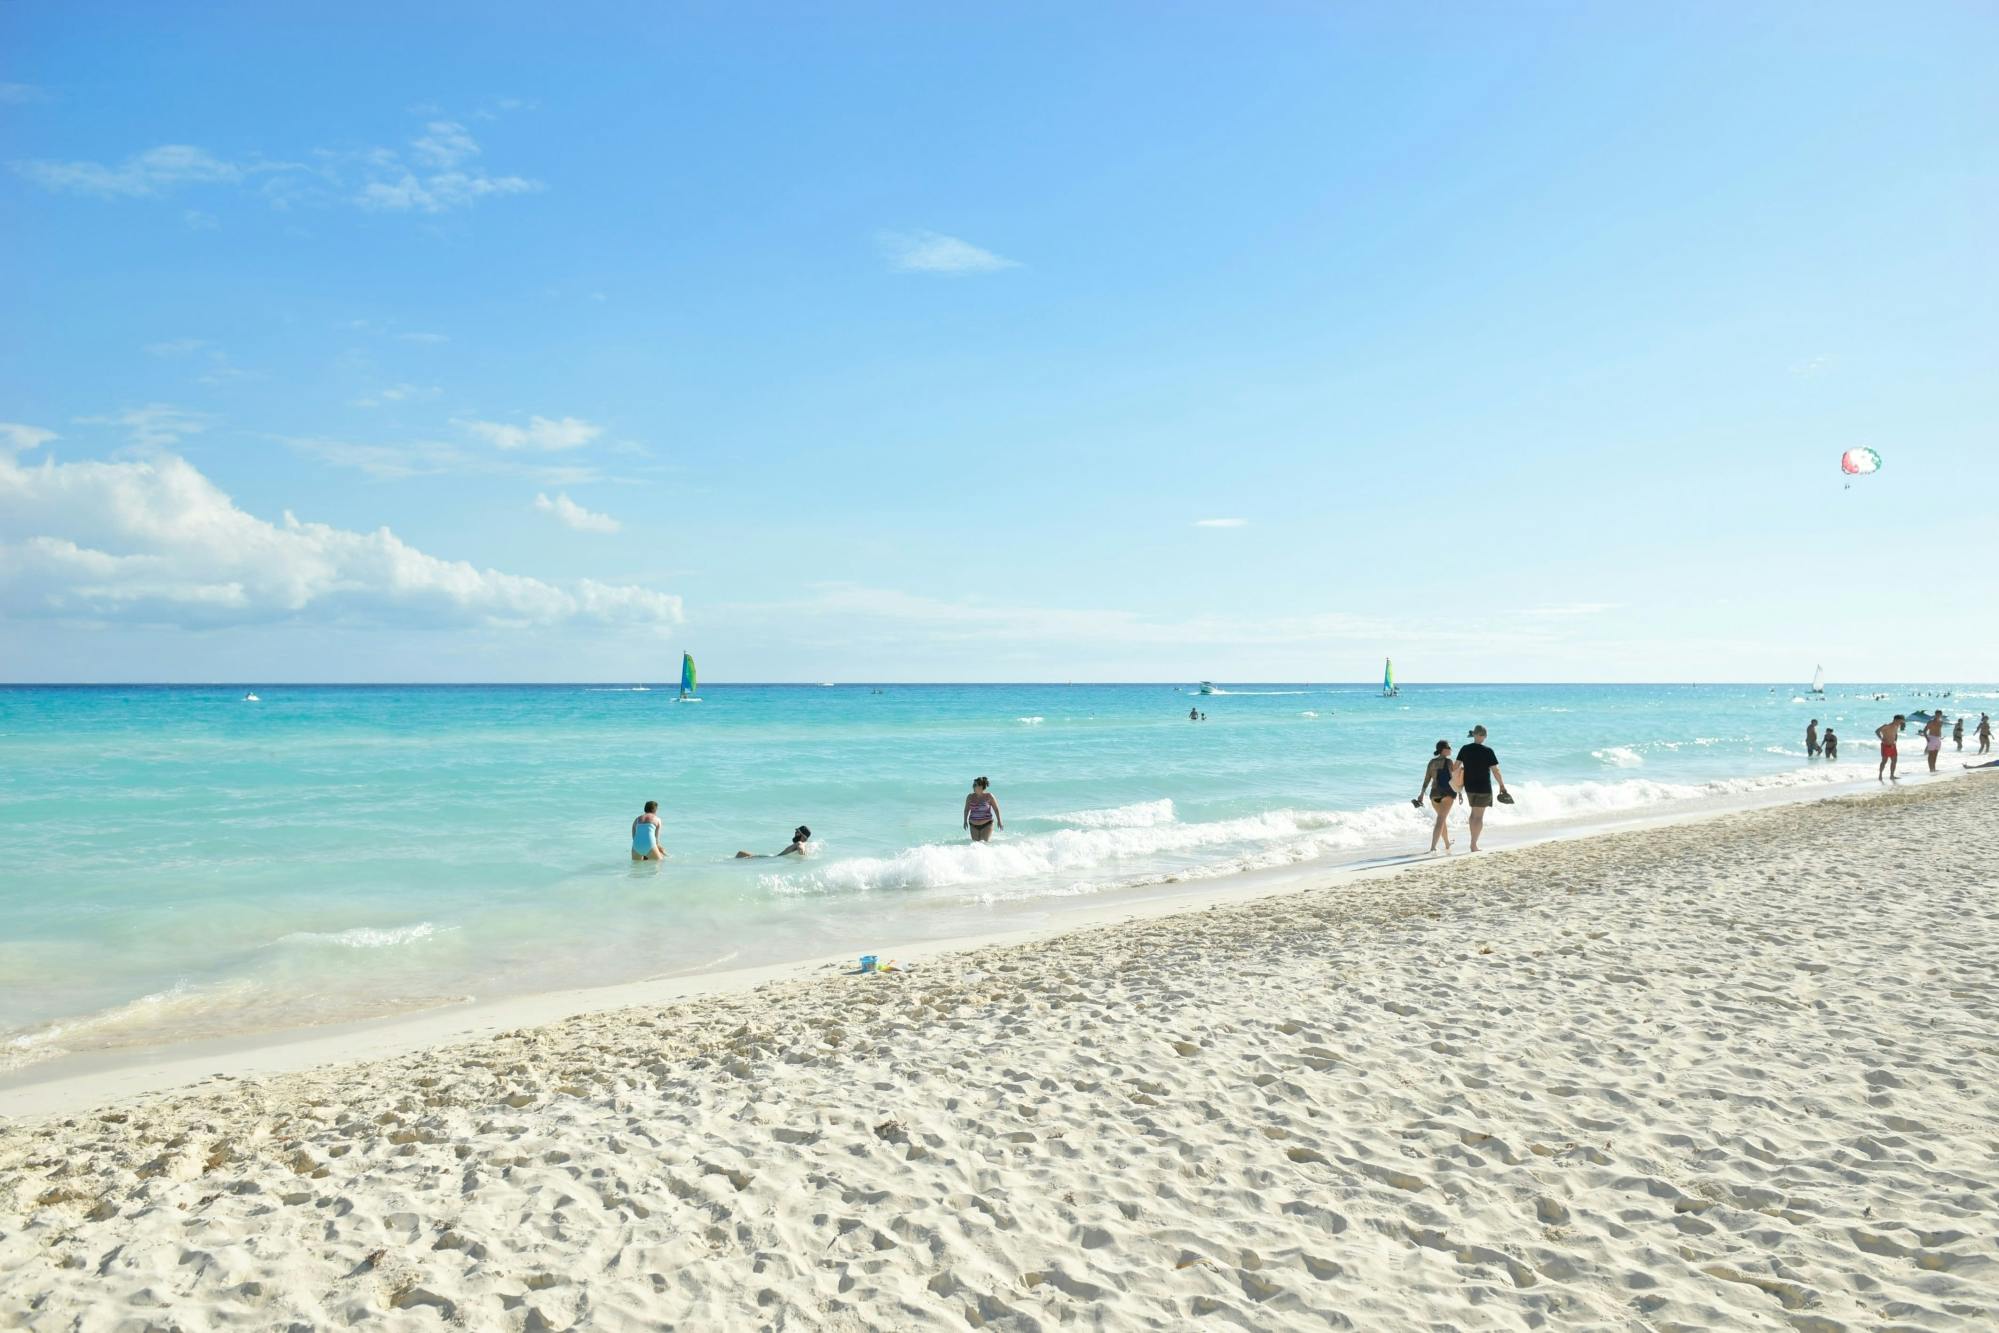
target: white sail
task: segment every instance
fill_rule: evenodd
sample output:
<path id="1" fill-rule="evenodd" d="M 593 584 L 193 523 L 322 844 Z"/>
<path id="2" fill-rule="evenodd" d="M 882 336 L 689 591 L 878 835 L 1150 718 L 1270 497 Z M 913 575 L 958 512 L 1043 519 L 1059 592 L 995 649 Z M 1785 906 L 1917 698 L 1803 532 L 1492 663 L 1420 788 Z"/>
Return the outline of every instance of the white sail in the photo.
<path id="1" fill-rule="evenodd" d="M 1823 666 L 1816 667 L 1811 689 L 1813 693 L 1821 695 L 1824 691 L 1824 677 Z"/>

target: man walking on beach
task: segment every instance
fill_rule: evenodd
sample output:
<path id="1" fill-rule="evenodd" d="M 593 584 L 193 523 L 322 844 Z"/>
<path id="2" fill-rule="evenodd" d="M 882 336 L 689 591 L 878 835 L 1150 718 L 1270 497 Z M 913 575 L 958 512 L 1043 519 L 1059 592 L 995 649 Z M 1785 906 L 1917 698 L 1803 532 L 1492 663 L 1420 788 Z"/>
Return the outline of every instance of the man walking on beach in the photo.
<path id="1" fill-rule="evenodd" d="M 1487 731 L 1483 725 L 1477 725 L 1470 732 L 1471 743 L 1459 749 L 1457 759 L 1462 768 L 1463 778 L 1462 789 L 1470 809 L 1469 818 L 1470 851 L 1477 852 L 1485 813 L 1494 803 L 1494 782 L 1498 784 L 1498 797 L 1501 803 L 1512 804 L 1512 799 L 1507 792 L 1496 754 L 1485 743 Z"/>
<path id="2" fill-rule="evenodd" d="M 1821 748 L 1818 736 L 1818 720 L 1814 718 L 1808 724 L 1805 735 L 1805 741 L 1809 757 L 1816 757 L 1820 754 Z"/>
<path id="3" fill-rule="evenodd" d="M 1890 780 L 1898 780 L 1896 770 L 1898 763 L 1898 742 L 1906 722 L 1904 715 L 1897 714 L 1892 721 L 1877 728 L 1876 733 L 1879 744 L 1880 761 L 1877 767 L 1877 780 L 1881 780 L 1884 770 Z"/>
<path id="4" fill-rule="evenodd" d="M 1991 746 L 1992 728 L 1988 714 L 1981 713 L 1980 721 L 1976 730 L 1976 735 L 1979 741 L 1977 753 L 1982 754 L 1989 753 Z"/>

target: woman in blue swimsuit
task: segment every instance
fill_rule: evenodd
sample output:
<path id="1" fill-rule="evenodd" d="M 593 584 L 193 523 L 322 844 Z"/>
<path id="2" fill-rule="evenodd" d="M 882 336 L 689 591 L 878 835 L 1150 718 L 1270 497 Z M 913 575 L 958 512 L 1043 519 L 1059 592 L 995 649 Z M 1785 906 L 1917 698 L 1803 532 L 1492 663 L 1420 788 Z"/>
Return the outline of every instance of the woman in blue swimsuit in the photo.
<path id="1" fill-rule="evenodd" d="M 665 854 L 660 842 L 663 823 L 658 814 L 658 801 L 650 800 L 645 803 L 643 814 L 634 820 L 632 828 L 632 861 L 660 861 L 665 859 Z"/>
<path id="2" fill-rule="evenodd" d="M 1434 853 L 1440 838 L 1447 853 L 1451 850 L 1447 821 L 1462 777 L 1461 767 L 1454 762 L 1452 747 L 1448 741 L 1439 739 L 1434 748 L 1433 756 L 1427 763 L 1422 780 L 1423 792 L 1411 802 L 1420 809 L 1426 793 L 1436 813 L 1429 852 Z"/>

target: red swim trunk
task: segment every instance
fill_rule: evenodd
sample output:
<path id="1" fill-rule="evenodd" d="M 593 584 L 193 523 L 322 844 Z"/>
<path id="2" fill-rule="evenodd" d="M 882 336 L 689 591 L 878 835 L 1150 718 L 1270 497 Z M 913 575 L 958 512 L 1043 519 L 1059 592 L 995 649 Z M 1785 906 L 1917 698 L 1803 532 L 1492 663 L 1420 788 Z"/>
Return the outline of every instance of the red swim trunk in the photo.
<path id="1" fill-rule="evenodd" d="M 1898 748 L 1896 744 L 1892 743 L 1887 743 L 1882 745 L 1880 751 L 1881 757 L 1885 759 L 1898 758 Z"/>

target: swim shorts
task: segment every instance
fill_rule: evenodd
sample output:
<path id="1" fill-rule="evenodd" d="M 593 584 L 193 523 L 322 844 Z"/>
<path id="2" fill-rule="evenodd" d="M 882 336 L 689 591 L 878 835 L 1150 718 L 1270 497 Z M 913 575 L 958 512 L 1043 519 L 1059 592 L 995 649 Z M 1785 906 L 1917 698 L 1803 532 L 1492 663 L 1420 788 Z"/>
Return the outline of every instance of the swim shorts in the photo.
<path id="1" fill-rule="evenodd" d="M 1892 743 L 1887 743 L 1882 745 L 1880 753 L 1883 759 L 1898 758 L 1898 748 L 1896 744 Z"/>
<path id="2" fill-rule="evenodd" d="M 1471 792 L 1465 794 L 1471 808 L 1488 808 L 1493 805 L 1494 797 L 1491 791 L 1485 792 Z"/>
<path id="3" fill-rule="evenodd" d="M 1936 752 L 1940 750 L 1942 742 L 1941 737 L 1937 736 L 1926 737 L 1925 746 L 1926 751 L 1931 752 Z"/>

